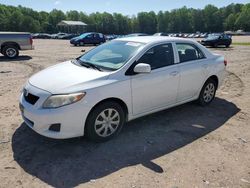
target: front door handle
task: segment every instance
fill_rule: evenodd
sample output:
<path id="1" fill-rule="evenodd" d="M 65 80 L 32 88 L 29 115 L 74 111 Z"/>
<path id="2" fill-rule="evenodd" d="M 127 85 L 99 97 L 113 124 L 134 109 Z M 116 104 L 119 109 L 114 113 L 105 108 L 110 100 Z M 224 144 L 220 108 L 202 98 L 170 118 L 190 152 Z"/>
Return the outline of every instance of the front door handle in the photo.
<path id="1" fill-rule="evenodd" d="M 178 75 L 179 72 L 178 71 L 174 71 L 170 73 L 171 76 L 175 76 Z"/>

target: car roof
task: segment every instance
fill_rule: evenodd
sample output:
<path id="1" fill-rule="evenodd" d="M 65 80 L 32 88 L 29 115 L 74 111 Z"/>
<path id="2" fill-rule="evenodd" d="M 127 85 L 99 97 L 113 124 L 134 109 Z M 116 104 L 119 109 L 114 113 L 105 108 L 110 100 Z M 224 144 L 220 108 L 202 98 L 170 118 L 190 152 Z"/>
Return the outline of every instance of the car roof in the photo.
<path id="1" fill-rule="evenodd" d="M 193 39 L 188 39 L 175 37 L 161 36 L 141 36 L 137 37 L 129 37 L 114 39 L 115 41 L 119 41 L 143 43 L 150 46 L 152 45 L 156 45 L 160 43 L 171 42 L 187 43 L 194 44 L 197 46 L 205 53 L 206 57 L 211 57 L 212 55 L 212 53 L 206 48 Z"/>
<path id="2" fill-rule="evenodd" d="M 30 34 L 32 33 L 26 32 L 0 32 L 0 34 Z"/>
<path id="3" fill-rule="evenodd" d="M 125 41 L 136 42 L 148 44 L 162 42 L 196 42 L 193 40 L 187 39 L 175 37 L 159 36 L 140 36 L 138 37 L 127 37 L 115 39 L 116 40 Z"/>

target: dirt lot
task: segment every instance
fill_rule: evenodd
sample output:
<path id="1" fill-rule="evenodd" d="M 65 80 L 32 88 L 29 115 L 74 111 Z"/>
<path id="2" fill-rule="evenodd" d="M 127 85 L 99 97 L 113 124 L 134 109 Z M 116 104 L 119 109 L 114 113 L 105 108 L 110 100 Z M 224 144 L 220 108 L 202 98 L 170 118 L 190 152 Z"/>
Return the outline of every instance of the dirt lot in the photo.
<path id="1" fill-rule="evenodd" d="M 0 187 L 71 187 L 75 186 L 86 187 L 168 187 L 172 188 L 181 187 L 229 187 L 234 188 L 241 187 L 250 188 L 250 56 L 250 46 L 233 46 L 229 49 L 219 48 L 210 50 L 225 56 L 229 63 L 227 76 L 224 84 L 218 92 L 215 101 L 209 106 L 204 108 L 191 103 L 160 112 L 128 123 L 118 137 L 108 142 L 100 144 L 95 144 L 79 138 L 59 141 L 45 138 L 30 130 L 23 122 L 20 115 L 18 105 L 18 98 L 22 88 L 29 76 L 46 67 L 80 55 L 82 49 L 87 49 L 91 47 L 70 47 L 68 41 L 46 40 L 34 40 L 36 50 L 21 52 L 21 57 L 15 61 L 8 61 L 0 55 Z"/>

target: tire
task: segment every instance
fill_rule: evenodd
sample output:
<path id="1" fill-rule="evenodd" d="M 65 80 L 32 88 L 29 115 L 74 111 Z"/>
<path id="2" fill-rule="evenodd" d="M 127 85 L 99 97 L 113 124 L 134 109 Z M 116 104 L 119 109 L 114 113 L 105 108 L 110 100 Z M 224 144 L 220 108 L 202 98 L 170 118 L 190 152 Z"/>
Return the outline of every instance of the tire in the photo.
<path id="1" fill-rule="evenodd" d="M 17 47 L 16 46 L 8 45 L 10 46 L 5 46 L 2 51 L 3 55 L 8 58 L 10 59 L 14 59 L 19 56 L 19 51 Z"/>
<path id="2" fill-rule="evenodd" d="M 125 114 L 123 109 L 118 103 L 110 101 L 106 102 L 104 102 L 96 106 L 90 113 L 86 121 L 85 128 L 85 133 L 88 139 L 89 139 L 95 142 L 104 142 L 109 140 L 118 134 L 121 130 L 124 124 L 125 120 Z"/>
<path id="3" fill-rule="evenodd" d="M 206 81 L 201 90 L 198 100 L 197 99 L 198 103 L 202 106 L 205 106 L 211 103 L 215 97 L 217 88 L 217 83 L 212 79 L 210 79 Z"/>
<path id="4" fill-rule="evenodd" d="M 224 46 L 226 46 L 226 48 L 229 48 L 230 45 L 228 44 Z"/>

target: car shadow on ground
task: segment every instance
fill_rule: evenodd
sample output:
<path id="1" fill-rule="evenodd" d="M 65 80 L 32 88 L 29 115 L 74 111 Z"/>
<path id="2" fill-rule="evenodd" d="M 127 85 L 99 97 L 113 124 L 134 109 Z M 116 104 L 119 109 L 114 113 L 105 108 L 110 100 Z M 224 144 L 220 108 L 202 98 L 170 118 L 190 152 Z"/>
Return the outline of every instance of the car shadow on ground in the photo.
<path id="1" fill-rule="evenodd" d="M 12 138 L 12 145 L 14 156 L 14 160 L 28 173 L 38 178 L 48 184 L 55 187 L 73 187 L 91 180 L 104 177 L 123 168 L 134 165 L 140 164 L 158 173 L 165 171 L 158 165 L 152 162 L 152 160 L 167 154 L 180 148 L 190 143 L 215 130 L 221 126 L 233 116 L 241 110 L 236 105 L 223 99 L 215 98 L 214 102 L 205 108 L 192 103 L 187 104 L 167 110 L 156 113 L 130 122 L 125 126 L 119 136 L 105 143 L 93 143 L 81 138 L 64 140 L 54 140 L 43 137 L 37 134 L 29 128 L 23 123 L 15 132 Z"/>
<path id="2" fill-rule="evenodd" d="M 3 61 L 7 62 L 5 61 L 11 61 L 9 62 L 14 61 L 23 61 L 32 59 L 32 57 L 30 56 L 25 55 L 21 55 L 21 56 L 16 57 L 18 58 L 13 59 L 9 59 L 3 56 L 0 56 L 0 62 Z"/>

